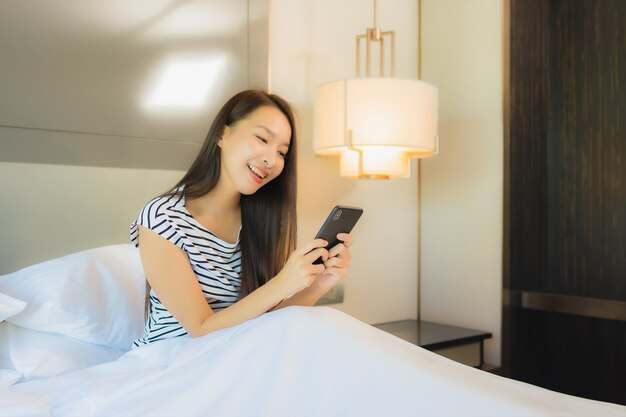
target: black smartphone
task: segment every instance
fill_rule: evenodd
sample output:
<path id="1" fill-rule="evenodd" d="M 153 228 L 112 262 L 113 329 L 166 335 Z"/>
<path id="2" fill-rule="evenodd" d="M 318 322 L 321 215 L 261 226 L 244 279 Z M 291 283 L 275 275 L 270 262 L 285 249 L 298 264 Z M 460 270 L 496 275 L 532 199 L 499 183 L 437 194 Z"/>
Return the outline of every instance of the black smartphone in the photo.
<path id="1" fill-rule="evenodd" d="M 314 238 L 320 238 L 326 240 L 329 244 L 325 248 L 329 250 L 341 242 L 336 237 L 338 233 L 350 233 L 363 213 L 363 209 L 359 207 L 351 207 L 338 205 L 333 208 L 319 231 Z M 314 261 L 313 264 L 319 264 L 323 263 L 322 257 L 320 257 Z"/>

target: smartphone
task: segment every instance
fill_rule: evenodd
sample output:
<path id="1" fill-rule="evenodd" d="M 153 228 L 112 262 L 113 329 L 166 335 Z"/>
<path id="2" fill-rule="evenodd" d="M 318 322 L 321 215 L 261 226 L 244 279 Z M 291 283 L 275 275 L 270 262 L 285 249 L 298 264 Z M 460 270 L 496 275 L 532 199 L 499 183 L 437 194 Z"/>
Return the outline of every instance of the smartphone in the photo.
<path id="1" fill-rule="evenodd" d="M 314 238 L 320 238 L 325 240 L 329 243 L 325 248 L 329 250 L 341 242 L 336 237 L 338 233 L 350 233 L 363 213 L 363 209 L 358 207 L 351 207 L 338 205 L 333 208 L 319 231 Z M 313 264 L 319 264 L 323 263 L 322 257 L 320 257 L 314 261 Z"/>

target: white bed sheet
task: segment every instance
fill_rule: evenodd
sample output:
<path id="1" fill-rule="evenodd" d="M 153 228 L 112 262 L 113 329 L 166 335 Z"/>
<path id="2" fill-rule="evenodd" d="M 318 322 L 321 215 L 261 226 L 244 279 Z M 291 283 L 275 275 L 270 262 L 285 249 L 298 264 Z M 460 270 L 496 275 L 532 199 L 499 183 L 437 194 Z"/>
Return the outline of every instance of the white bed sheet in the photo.
<path id="1" fill-rule="evenodd" d="M 626 407 L 569 396 L 491 374 L 454 362 L 395 337 L 331 308 L 317 307 L 289 307 L 262 316 L 254 320 L 195 339 L 186 337 L 163 341 L 128 352 L 116 361 L 54 377 L 21 383 L 0 389 L 0 415 L 15 416 L 231 416 L 471 416 L 626 416 Z"/>

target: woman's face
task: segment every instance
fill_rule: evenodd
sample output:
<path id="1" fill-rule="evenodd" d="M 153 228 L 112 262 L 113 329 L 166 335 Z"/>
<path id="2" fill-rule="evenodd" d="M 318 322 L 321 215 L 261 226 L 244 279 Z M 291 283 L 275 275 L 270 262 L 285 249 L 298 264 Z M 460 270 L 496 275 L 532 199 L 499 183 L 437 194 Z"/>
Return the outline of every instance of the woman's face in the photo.
<path id="1" fill-rule="evenodd" d="M 291 134 L 291 128 L 288 120 L 280 110 L 272 106 L 262 106 L 253 111 L 249 115 L 233 124 L 225 127 L 223 135 L 218 144 L 221 149 L 221 179 L 227 180 L 239 193 L 247 195 L 252 194 L 261 187 L 280 175 L 284 167 L 286 155 L 289 149 Z"/>

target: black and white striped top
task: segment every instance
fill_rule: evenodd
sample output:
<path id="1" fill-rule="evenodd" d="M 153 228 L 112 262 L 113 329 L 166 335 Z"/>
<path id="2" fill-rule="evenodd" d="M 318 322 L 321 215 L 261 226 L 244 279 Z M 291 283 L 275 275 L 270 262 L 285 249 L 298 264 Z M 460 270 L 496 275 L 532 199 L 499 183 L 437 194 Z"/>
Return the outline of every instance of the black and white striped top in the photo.
<path id="1" fill-rule="evenodd" d="M 184 195 L 158 197 L 150 201 L 141 211 L 137 220 L 131 224 L 130 235 L 132 243 L 138 247 L 138 226 L 142 225 L 158 234 L 186 252 L 208 304 L 215 312 L 223 309 L 237 301 L 240 285 L 241 261 L 241 252 L 238 238 L 235 244 L 225 242 L 201 225 L 186 209 Z M 150 290 L 150 309 L 144 332 L 144 336 L 134 341 L 133 348 L 159 340 L 188 334 L 161 302 L 155 292 Z"/>

